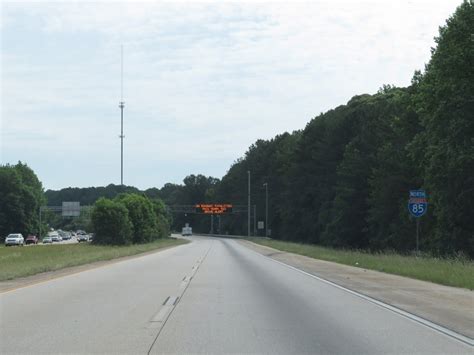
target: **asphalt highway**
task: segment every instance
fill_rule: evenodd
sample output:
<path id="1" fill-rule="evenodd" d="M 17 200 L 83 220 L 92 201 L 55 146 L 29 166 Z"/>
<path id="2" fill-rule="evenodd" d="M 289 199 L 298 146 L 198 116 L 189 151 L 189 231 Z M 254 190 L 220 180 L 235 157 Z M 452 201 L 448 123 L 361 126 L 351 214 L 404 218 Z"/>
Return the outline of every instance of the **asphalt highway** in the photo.
<path id="1" fill-rule="evenodd" d="M 474 350 L 472 346 L 338 288 L 256 253 L 235 240 L 192 237 L 191 243 L 148 255 L 67 276 L 0 294 L 0 354 L 35 353 L 115 354 L 206 353 L 328 354 L 379 354 L 383 353 L 472 354 Z"/>

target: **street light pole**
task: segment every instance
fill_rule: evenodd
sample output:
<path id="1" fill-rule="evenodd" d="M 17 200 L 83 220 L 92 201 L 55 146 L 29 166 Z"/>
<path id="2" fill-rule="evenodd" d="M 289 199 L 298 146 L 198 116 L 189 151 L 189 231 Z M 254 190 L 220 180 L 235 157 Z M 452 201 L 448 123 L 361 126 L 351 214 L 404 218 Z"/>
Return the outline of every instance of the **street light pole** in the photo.
<path id="1" fill-rule="evenodd" d="M 251 219 L 251 184 L 250 171 L 247 171 L 248 177 L 248 237 L 250 237 L 251 225 L 250 227 Z"/>
<path id="2" fill-rule="evenodd" d="M 257 234 L 256 215 L 256 206 L 254 203 L 253 208 L 254 206 L 253 210 L 253 214 L 254 218 L 253 223 L 253 236 L 256 236 Z"/>
<path id="3" fill-rule="evenodd" d="M 265 197 L 266 195 L 265 202 L 265 237 L 268 237 L 268 183 L 264 183 L 263 186 L 265 186 Z"/>

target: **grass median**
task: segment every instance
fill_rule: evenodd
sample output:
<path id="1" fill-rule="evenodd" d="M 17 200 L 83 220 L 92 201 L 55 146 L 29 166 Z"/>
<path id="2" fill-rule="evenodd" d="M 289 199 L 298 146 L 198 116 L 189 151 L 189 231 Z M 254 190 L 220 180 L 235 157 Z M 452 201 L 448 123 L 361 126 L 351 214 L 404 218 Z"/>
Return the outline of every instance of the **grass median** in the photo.
<path id="1" fill-rule="evenodd" d="M 43 272 L 59 270 L 68 267 L 86 264 L 98 261 L 109 260 L 121 257 L 134 255 L 181 244 L 188 243 L 184 239 L 164 238 L 151 243 L 126 246 L 109 246 L 95 245 L 87 243 L 81 244 L 70 244 L 42 245 L 19 247 L 4 247 L 0 248 L 0 281 L 10 280 L 21 277 L 33 275 Z"/>
<path id="2" fill-rule="evenodd" d="M 280 250 L 332 262 L 399 275 L 449 286 L 460 287 L 474 290 L 474 261 L 461 258 L 453 258 L 449 259 L 424 256 L 417 257 L 408 255 L 402 255 L 394 253 L 370 253 L 362 251 L 340 250 L 312 245 L 261 238 L 248 238 L 254 243 L 274 248 Z"/>

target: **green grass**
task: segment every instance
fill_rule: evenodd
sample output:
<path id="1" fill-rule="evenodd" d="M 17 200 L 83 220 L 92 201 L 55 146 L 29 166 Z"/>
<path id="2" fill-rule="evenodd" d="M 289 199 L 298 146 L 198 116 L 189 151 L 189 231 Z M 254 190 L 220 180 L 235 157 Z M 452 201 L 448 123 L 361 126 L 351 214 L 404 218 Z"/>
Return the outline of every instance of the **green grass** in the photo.
<path id="1" fill-rule="evenodd" d="M 88 244 L 61 244 L 40 246 L 42 245 L 23 247 L 4 247 L 0 248 L 0 281 L 9 280 L 21 277 L 28 276 L 43 272 L 58 270 L 68 267 L 86 264 L 97 261 L 114 259 L 120 257 L 133 255 L 171 246 L 187 243 L 187 241 L 181 239 L 165 238 L 151 243 L 126 246 L 103 246 Z"/>
<path id="2" fill-rule="evenodd" d="M 466 288 L 472 290 L 474 289 L 474 261 L 458 258 L 447 259 L 424 256 L 417 257 L 413 256 L 402 255 L 394 253 L 370 253 L 361 251 L 339 250 L 312 245 L 289 242 L 260 238 L 249 238 L 249 240 L 255 243 L 267 246 L 280 250 L 323 260 L 389 273 L 449 286 Z"/>

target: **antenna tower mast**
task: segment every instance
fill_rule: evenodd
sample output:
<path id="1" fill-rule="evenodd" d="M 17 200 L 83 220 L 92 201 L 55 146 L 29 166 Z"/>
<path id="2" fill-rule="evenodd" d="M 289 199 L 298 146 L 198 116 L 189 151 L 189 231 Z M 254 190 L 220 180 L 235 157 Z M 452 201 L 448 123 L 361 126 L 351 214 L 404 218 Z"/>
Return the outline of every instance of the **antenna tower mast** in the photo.
<path id="1" fill-rule="evenodd" d="M 119 103 L 119 106 L 121 110 L 121 133 L 119 137 L 120 137 L 121 141 L 121 185 L 123 185 L 123 140 L 125 136 L 124 137 L 123 130 L 123 111 L 125 104 L 123 100 L 123 45 L 121 45 L 121 99 Z"/>

